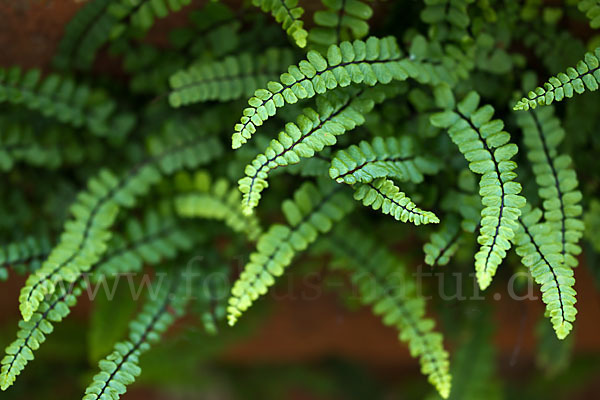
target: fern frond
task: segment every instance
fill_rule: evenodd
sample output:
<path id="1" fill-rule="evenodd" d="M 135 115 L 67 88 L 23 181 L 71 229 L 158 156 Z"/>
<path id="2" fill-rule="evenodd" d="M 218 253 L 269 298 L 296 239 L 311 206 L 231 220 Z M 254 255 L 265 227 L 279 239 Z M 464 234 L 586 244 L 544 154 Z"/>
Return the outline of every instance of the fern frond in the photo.
<path id="1" fill-rule="evenodd" d="M 350 269 L 352 282 L 358 287 L 361 299 L 366 304 L 372 305 L 373 312 L 380 317 L 385 325 L 393 326 L 400 332 L 399 339 L 408 343 L 411 355 L 419 358 L 422 373 L 428 376 L 429 382 L 434 385 L 444 399 L 450 395 L 451 381 L 449 370 L 448 352 L 444 349 L 442 335 L 434 331 L 435 321 L 425 317 L 425 299 L 419 294 L 414 280 L 403 262 L 399 260 L 384 247 L 377 244 L 373 238 L 346 226 L 335 230 L 332 239 L 331 251 L 343 258 L 343 262 L 335 263 L 341 267 Z"/>
<path id="2" fill-rule="evenodd" d="M 434 25 L 443 23 L 447 23 L 456 28 L 464 30 L 469 26 L 470 20 L 467 8 L 469 4 L 474 2 L 474 0 L 424 0 L 425 6 L 420 15 L 423 22 Z"/>
<path id="3" fill-rule="evenodd" d="M 585 13 L 586 17 L 589 19 L 590 27 L 594 29 L 600 28 L 600 1 L 596 0 L 579 0 L 577 4 L 578 9 L 583 13 Z"/>
<path id="4" fill-rule="evenodd" d="M 405 193 L 401 191 L 391 180 L 384 178 L 379 178 L 371 182 L 357 184 L 354 195 L 354 199 L 361 202 L 365 206 L 369 206 L 375 210 L 381 209 L 381 213 L 391 215 L 397 220 L 404 222 L 408 221 L 416 225 L 435 223 L 439 223 L 439 218 L 432 212 L 420 210 Z"/>
<path id="5" fill-rule="evenodd" d="M 63 70 L 73 67 L 79 69 L 89 69 L 94 61 L 96 54 L 100 47 L 108 41 L 111 30 L 116 22 L 116 19 L 106 11 L 113 0 L 91 0 L 81 7 L 75 15 L 66 26 L 63 37 L 58 45 L 57 52 L 53 59 L 53 63 L 56 68 Z"/>
<path id="6" fill-rule="evenodd" d="M 181 175 L 176 177 L 178 188 L 184 189 L 186 193 L 176 196 L 174 200 L 177 214 L 183 217 L 189 218 L 196 217 L 223 220 L 225 224 L 236 232 L 245 232 L 250 240 L 255 240 L 261 233 L 260 223 L 256 215 L 245 215 L 242 211 L 240 193 L 235 187 L 231 187 L 229 182 L 222 177 L 213 183 L 207 171 L 199 171 L 194 176 L 188 175 Z"/>
<path id="7" fill-rule="evenodd" d="M 459 221 L 454 214 L 450 214 L 442 223 L 439 230 L 432 234 L 429 241 L 422 247 L 425 254 L 425 263 L 431 266 L 443 266 L 447 264 L 458 249 L 461 236 Z"/>
<path id="8" fill-rule="evenodd" d="M 357 0 L 321 0 L 327 9 L 314 12 L 314 17 L 315 27 L 311 28 L 308 34 L 308 41 L 318 49 L 322 49 L 326 50 L 331 44 L 337 44 L 343 41 L 351 41 L 357 39 L 361 39 L 368 35 L 369 31 L 369 25 L 366 21 L 373 16 L 373 11 L 371 7 L 363 1 Z"/>
<path id="9" fill-rule="evenodd" d="M 37 237 L 30 236 L 20 241 L 17 241 L 0 246 L 0 280 L 5 280 L 8 276 L 7 267 L 22 273 L 28 272 L 32 272 L 38 269 L 44 259 L 50 251 L 51 247 L 49 238 L 45 235 Z"/>
<path id="10" fill-rule="evenodd" d="M 232 148 L 237 149 L 247 142 L 255 132 L 257 126 L 261 126 L 267 119 L 276 114 L 277 110 L 287 104 L 294 104 L 300 99 L 310 98 L 336 88 L 363 83 L 372 87 L 378 83 L 387 84 L 394 79 L 403 81 L 410 76 L 420 80 L 429 81 L 430 76 L 426 69 L 420 68 L 408 57 L 403 57 L 394 37 L 379 38 L 371 37 L 365 41 L 343 42 L 339 45 L 330 45 L 325 59 L 320 53 L 313 50 L 309 51 L 306 60 L 302 60 L 297 66 L 290 66 L 287 73 L 282 74 L 279 82 L 269 82 L 266 89 L 258 89 L 248 102 L 250 106 L 244 109 L 240 123 L 236 124 L 232 138 Z"/>
<path id="11" fill-rule="evenodd" d="M 329 182 L 324 183 L 321 189 L 317 188 L 314 184 L 307 182 L 300 187 L 294 194 L 293 200 L 289 199 L 282 203 L 282 209 L 289 225 L 275 224 L 258 239 L 255 253 L 250 254 L 250 260 L 247 264 L 232 288 L 227 310 L 229 325 L 234 325 L 244 311 L 248 309 L 258 297 L 267 293 L 269 287 L 275 283 L 275 278 L 283 274 L 286 267 L 290 265 L 295 254 L 304 250 L 317 239 L 318 235 L 329 231 L 335 222 L 339 222 L 354 207 L 351 199 L 342 191 L 343 187 Z"/>
<path id="12" fill-rule="evenodd" d="M 539 195 L 543 200 L 544 216 L 548 224 L 561 235 L 557 244 L 561 249 L 560 253 L 566 266 L 573 267 L 578 266 L 578 261 L 575 257 L 582 252 L 578 242 L 583 235 L 584 225 L 581 219 L 582 211 L 581 205 L 582 193 L 577 189 L 578 181 L 571 157 L 564 154 L 558 154 L 557 148 L 564 138 L 565 134 L 558 118 L 554 116 L 554 111 L 551 106 L 517 114 L 517 121 L 523 131 L 525 144 L 528 150 L 527 156 L 530 162 L 539 187 L 538 191 Z"/>
<path id="13" fill-rule="evenodd" d="M 46 117 L 52 117 L 63 123 L 69 124 L 75 127 L 85 127 L 95 134 L 122 137 L 132 129 L 135 121 L 134 116 L 126 113 L 120 114 L 116 113 L 117 104 L 107 96 L 105 92 L 91 88 L 55 74 L 50 75 L 42 80 L 40 69 L 30 69 L 25 72 L 16 67 L 8 69 L 0 68 L 0 103 L 5 102 L 23 106 L 39 112 Z"/>
<path id="14" fill-rule="evenodd" d="M 86 389 L 82 400 L 118 399 L 127 391 L 126 386 L 132 384 L 141 372 L 139 365 L 139 357 L 161 338 L 160 337 L 175 320 L 183 315 L 189 296 L 188 290 L 179 276 L 167 285 L 161 283 L 158 295 L 149 297 L 140 314 L 130 325 L 130 332 L 127 340 L 115 344 L 114 351 L 98 363 L 100 372 L 94 376 L 92 383 Z"/>
<path id="15" fill-rule="evenodd" d="M 252 0 L 252 4 L 257 7 L 259 7 L 265 12 L 270 12 L 277 22 L 281 24 L 283 28 L 286 32 L 300 48 L 304 48 L 306 44 L 308 33 L 303 27 L 304 23 L 301 18 L 304 12 L 304 9 L 298 5 L 298 0 Z"/>
<path id="16" fill-rule="evenodd" d="M 268 187 L 268 175 L 270 171 L 276 168 L 298 163 L 303 158 L 313 157 L 316 152 L 320 152 L 324 147 L 335 145 L 337 141 L 336 137 L 344 134 L 365 122 L 364 115 L 372 110 L 375 104 L 380 102 L 396 93 L 396 88 L 373 88 L 360 91 L 354 90 L 348 90 L 332 92 L 318 97 L 316 110 L 307 107 L 299 117 L 296 123 L 288 123 L 277 139 L 273 139 L 263 153 L 258 155 L 245 169 L 246 176 L 238 181 L 239 189 L 243 194 L 243 207 L 245 213 L 251 213 L 253 208 L 257 206 L 261 196 L 261 192 Z"/>
<path id="17" fill-rule="evenodd" d="M 479 106 L 479 95 L 472 91 L 455 107 L 453 93 L 441 89 L 438 100 L 449 109 L 443 112 L 432 115 L 431 121 L 434 126 L 447 128 L 450 137 L 468 161 L 470 170 L 481 175 L 479 192 L 484 208 L 481 213 L 481 226 L 478 242 L 481 246 L 479 251 L 475 256 L 475 265 L 477 277 L 481 289 L 485 289 L 491 282 L 497 268 L 505 257 L 511 246 L 510 241 L 513 237 L 518 226 L 517 221 L 521 209 L 526 203 L 524 197 L 520 196 L 521 185 L 514 181 L 517 175 L 514 171 L 516 163 L 510 159 L 518 152 L 516 144 L 510 143 L 510 135 L 503 130 L 504 124 L 500 119 L 492 120 L 494 109 L 489 105 Z"/>
<path id="18" fill-rule="evenodd" d="M 575 282 L 572 269 L 563 264 L 560 252 L 555 243 L 559 240 L 559 232 L 553 229 L 550 224 L 541 223 L 542 211 L 538 209 L 529 210 L 527 207 L 523 216 L 519 218 L 519 228 L 514 239 L 517 254 L 522 257 L 522 262 L 530 271 L 536 282 L 541 286 L 542 300 L 546 305 L 546 311 L 550 318 L 558 339 L 564 339 L 571 330 L 577 311 L 574 306 L 576 302 L 574 286 Z"/>
<path id="19" fill-rule="evenodd" d="M 524 110 L 535 109 L 538 105 L 542 106 L 551 104 L 555 101 L 561 101 L 565 98 L 571 98 L 575 94 L 581 94 L 587 90 L 594 91 L 598 90 L 600 79 L 600 47 L 594 50 L 594 53 L 589 52 L 585 54 L 584 59 L 578 62 L 575 68 L 571 67 L 567 68 L 566 73 L 562 73 L 550 78 L 542 87 L 538 87 L 519 100 L 513 108 L 515 110 Z"/>
<path id="20" fill-rule="evenodd" d="M 243 97 L 251 96 L 255 90 L 265 85 L 268 81 L 276 78 L 293 60 L 292 52 L 287 49 L 270 48 L 263 54 L 256 56 L 249 53 L 243 53 L 237 56 L 229 56 L 221 61 L 212 61 L 197 63 L 184 70 L 180 70 L 171 76 L 169 80 L 171 89 L 169 93 L 169 102 L 174 108 L 195 103 L 216 100 L 225 102 Z"/>
<path id="21" fill-rule="evenodd" d="M 424 179 L 423 174 L 434 174 L 439 170 L 440 164 L 436 160 L 424 157 L 415 156 L 413 140 L 408 136 L 382 138 L 378 136 L 372 142 L 362 141 L 357 145 L 353 145 L 346 149 L 338 152 L 332 160 L 328 175 L 339 183 L 353 184 L 357 182 L 367 183 L 377 178 L 385 177 L 417 183 L 421 183 Z"/>
<path id="22" fill-rule="evenodd" d="M 87 271 L 100 257 L 106 250 L 106 244 L 111 234 L 110 229 L 120 208 L 129 208 L 134 206 L 138 197 L 148 192 L 151 186 L 159 182 L 162 175 L 170 174 L 185 167 L 192 168 L 210 160 L 220 154 L 221 148 L 216 138 L 195 137 L 176 123 L 165 130 L 165 137 L 156 136 L 151 138 L 149 146 L 155 156 L 147 159 L 120 177 L 105 169 L 89 181 L 87 190 L 80 193 L 76 201 L 70 208 L 73 218 L 66 223 L 59 243 L 52 251 L 40 269 L 29 277 L 20 294 L 20 308 L 24 319 L 28 320 L 46 295 L 54 292 L 56 283 L 63 280 L 71 282 L 82 272 Z"/>
<path id="23" fill-rule="evenodd" d="M 140 271 L 145 263 L 155 264 L 164 259 L 172 259 L 180 252 L 191 248 L 196 236 L 177 224 L 172 216 L 149 211 L 141 224 L 135 217 L 127 221 L 126 228 L 127 233 L 123 237 L 117 236 L 112 239 L 110 251 L 86 273 L 81 273 L 70 285 L 60 285 L 55 293 L 48 298 L 43 300 L 28 322 L 20 321 L 16 340 L 7 347 L 5 357 L 1 360 L 0 379 L 0 389 L 5 390 L 12 385 L 16 378 L 33 358 L 33 354 L 53 331 L 53 326 L 67 317 L 86 287 L 90 295 L 91 285 L 107 278 L 116 276 L 121 273 L 131 273 Z"/>

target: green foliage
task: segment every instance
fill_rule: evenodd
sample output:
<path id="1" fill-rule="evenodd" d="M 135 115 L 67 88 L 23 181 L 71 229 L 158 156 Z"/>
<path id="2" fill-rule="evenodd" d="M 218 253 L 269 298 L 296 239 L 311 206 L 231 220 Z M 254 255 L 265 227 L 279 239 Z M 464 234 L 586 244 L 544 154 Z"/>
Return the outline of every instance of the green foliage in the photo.
<path id="1" fill-rule="evenodd" d="M 164 18 L 171 12 L 176 12 L 180 10 L 185 6 L 191 3 L 191 0 L 119 0 L 111 2 L 107 10 L 116 20 L 115 25 L 111 28 L 110 35 L 113 39 L 124 34 L 125 31 L 129 30 L 133 36 L 142 36 L 149 30 L 158 18 Z"/>
<path id="2" fill-rule="evenodd" d="M 597 0 L 580 0 L 577 4 L 578 9 L 583 13 L 585 13 L 587 18 L 589 19 L 590 26 L 595 29 L 600 28 L 600 2 Z"/>
<path id="3" fill-rule="evenodd" d="M 431 266 L 440 266 L 447 265 L 450 261 L 452 256 L 458 249 L 461 237 L 459 227 L 460 227 L 456 220 L 456 216 L 451 214 L 451 215 L 447 217 L 441 225 L 439 230 L 431 235 L 430 241 L 425 244 L 423 248 L 425 255 L 425 263 Z"/>
<path id="4" fill-rule="evenodd" d="M 518 147 L 510 142 L 510 135 L 503 130 L 504 124 L 500 119 L 492 120 L 494 109 L 489 105 L 479 106 L 480 97 L 475 92 L 471 92 L 456 105 L 452 95 L 447 89 L 441 88 L 438 94 L 438 102 L 449 110 L 432 115 L 431 122 L 436 126 L 447 128 L 451 139 L 459 148 L 469 163 L 470 170 L 481 175 L 479 193 L 485 208 L 481 211 L 481 227 L 478 242 L 482 247 L 475 256 L 475 266 L 480 287 L 484 289 L 489 285 L 498 267 L 511 247 L 510 240 L 514 237 L 521 208 L 525 205 L 525 198 L 519 195 L 522 186 L 514 181 L 517 175 L 514 171 L 516 163 L 510 159 L 517 153 Z"/>
<path id="5" fill-rule="evenodd" d="M 373 14 L 372 8 L 363 1 L 357 0 L 321 0 L 326 10 L 319 10 L 314 13 L 314 20 L 315 26 L 308 32 L 308 40 L 315 49 L 320 50 L 326 50 L 332 44 L 337 44 L 343 41 L 351 41 L 357 39 L 361 39 L 368 35 L 369 27 L 367 20 L 371 18 Z"/>
<path id="6" fill-rule="evenodd" d="M 293 40 L 297 46 L 302 48 L 306 46 L 306 44 L 308 33 L 303 27 L 304 23 L 301 18 L 304 12 L 304 9 L 298 5 L 298 0 L 252 0 L 252 4 L 257 7 L 259 7 L 265 12 L 270 12 L 271 14 Z"/>
<path id="7" fill-rule="evenodd" d="M 170 282 L 161 282 L 158 294 L 150 296 L 137 318 L 130 323 L 130 332 L 127 340 L 115 344 L 114 351 L 98 363 L 100 372 L 94 376 L 93 381 L 85 390 L 84 400 L 111 398 L 117 399 L 127 391 L 126 386 L 134 382 L 141 372 L 139 365 L 139 357 L 160 339 L 160 335 L 179 317 L 184 313 L 184 309 L 189 297 L 188 290 L 180 277 L 176 277 Z"/>
<path id="8" fill-rule="evenodd" d="M 24 106 L 37 111 L 44 116 L 56 118 L 60 123 L 67 123 L 76 127 L 85 127 L 95 134 L 100 135 L 113 135 L 119 137 L 125 135 L 133 127 L 134 119 L 130 114 L 116 114 L 117 104 L 102 90 L 92 89 L 86 85 L 78 84 L 71 79 L 54 74 L 48 76 L 42 80 L 40 69 L 31 69 L 24 72 L 19 68 L 14 67 L 9 69 L 0 68 L 0 103 L 7 102 Z"/>
<path id="9" fill-rule="evenodd" d="M 292 54 L 289 50 L 272 48 L 258 57 L 249 53 L 243 53 L 238 56 L 229 56 L 221 61 L 213 61 L 196 63 L 185 70 L 181 70 L 172 75 L 169 80 L 171 88 L 169 95 L 169 103 L 174 107 L 212 100 L 227 101 L 249 96 L 257 89 L 264 85 L 270 80 L 274 78 L 292 62 Z"/>
<path id="10" fill-rule="evenodd" d="M 600 48 L 596 48 L 593 53 L 591 52 L 586 53 L 583 60 L 579 61 L 576 66 L 567 68 L 566 73 L 561 73 L 550 78 L 542 87 L 538 87 L 531 91 L 514 106 L 514 110 L 524 110 L 535 109 L 538 105 L 542 106 L 551 104 L 555 101 L 561 101 L 565 98 L 571 98 L 576 94 L 581 94 L 587 90 L 592 91 L 597 91 L 600 80 L 600 63 L 598 58 L 600 57 Z"/>
<path id="11" fill-rule="evenodd" d="M 317 239 L 318 235 L 328 232 L 332 227 L 334 223 L 338 222 L 353 209 L 351 201 L 341 190 L 343 188 L 328 182 L 319 187 L 309 183 L 305 183 L 294 193 L 294 197 L 283 202 L 282 209 L 287 221 L 287 225 L 273 224 L 268 231 L 259 237 L 255 252 L 250 255 L 250 260 L 247 264 L 232 288 L 228 309 L 228 321 L 230 325 L 234 325 L 243 312 L 247 310 L 258 297 L 267 293 L 269 287 L 275 283 L 275 278 L 282 275 L 286 267 L 290 265 L 295 254 L 304 250 Z"/>
<path id="12" fill-rule="evenodd" d="M 366 304 L 371 305 L 375 314 L 381 317 L 384 324 L 395 327 L 400 332 L 399 339 L 408 343 L 411 355 L 420 359 L 422 372 L 428 376 L 430 383 L 434 385 L 443 399 L 450 395 L 451 381 L 449 370 L 448 352 L 444 349 L 442 335 L 434 331 L 435 321 L 425 317 L 425 300 L 420 294 L 405 264 L 383 247 L 376 244 L 374 239 L 346 226 L 335 231 L 333 236 L 331 248 L 337 256 L 343 259 L 335 264 L 350 270 L 352 283 L 358 288 L 361 301 Z"/>
<path id="13" fill-rule="evenodd" d="M 373 182 L 357 184 L 354 196 L 354 198 L 366 206 L 370 206 L 375 210 L 381 209 L 382 214 L 390 214 L 397 220 L 404 222 L 408 221 L 416 225 L 435 223 L 439 223 L 438 217 L 433 213 L 428 211 L 424 211 L 418 208 L 405 193 L 401 191 L 391 180 L 384 178 L 377 178 Z"/>
<path id="14" fill-rule="evenodd" d="M 19 241 L 13 242 L 5 245 L 0 248 L 0 280 L 6 280 L 9 274 L 8 267 L 22 274 L 34 271 L 38 269 L 42 260 L 47 256 L 51 248 L 50 241 L 48 237 L 44 235 L 40 237 L 31 236 Z"/>

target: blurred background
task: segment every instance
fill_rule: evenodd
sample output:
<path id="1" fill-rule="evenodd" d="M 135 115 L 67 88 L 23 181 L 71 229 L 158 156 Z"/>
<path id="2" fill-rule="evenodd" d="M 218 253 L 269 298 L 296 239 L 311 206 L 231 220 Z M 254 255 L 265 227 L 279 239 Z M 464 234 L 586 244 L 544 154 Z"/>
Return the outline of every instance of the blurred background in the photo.
<path id="1" fill-rule="evenodd" d="M 303 258 L 266 298 L 233 329 L 220 327 L 219 336 L 209 336 L 190 321 L 181 321 L 162 344 L 142 357 L 143 374 L 124 398 L 132 400 L 237 399 L 409 399 L 437 398 L 420 372 L 418 363 L 398 339 L 395 329 L 384 327 L 370 310 L 360 306 L 350 290 L 346 297 L 333 292 L 345 284 L 343 278 L 315 272 L 325 270 L 314 266 L 322 260 Z M 533 399 L 594 399 L 600 392 L 600 296 L 593 270 L 597 264 L 588 256 L 583 256 L 576 272 L 579 312 L 575 331 L 568 342 L 557 343 L 548 323 L 540 324 L 544 310 L 541 301 L 515 300 L 506 294 L 507 274 L 478 301 L 456 307 L 457 300 L 441 300 L 435 296 L 430 308 L 446 336 L 452 357 L 467 357 L 460 365 L 473 368 L 468 381 L 454 381 L 454 385 L 483 385 L 480 398 Z M 97 362 L 127 330 L 127 322 L 137 304 L 125 299 L 118 308 L 99 297 L 94 304 L 82 298 L 69 319 L 60 324 L 13 387 L 0 395 L 1 399 L 76 399 L 95 370 Z M 0 0 L 0 66 L 48 67 L 65 25 L 83 3 L 75 1 Z M 18 293 L 25 280 L 16 274 L 0 286 L 0 348 L 13 341 L 18 321 Z M 166 30 L 184 24 L 187 11 L 202 6 L 203 1 L 195 1 L 191 6 L 156 23 L 146 40 L 158 46 L 166 45 Z M 121 62 L 103 53 L 96 61 L 94 70 L 118 74 Z M 454 285 L 453 266 L 428 279 L 431 287 Z M 375 19 L 389 6 L 375 3 Z M 473 287 L 472 276 L 462 278 L 464 287 Z M 303 275 L 304 264 L 310 265 L 311 274 Z M 478 374 L 485 374 L 486 380 L 478 382 Z M 311 0 L 302 4 L 310 12 Z"/>

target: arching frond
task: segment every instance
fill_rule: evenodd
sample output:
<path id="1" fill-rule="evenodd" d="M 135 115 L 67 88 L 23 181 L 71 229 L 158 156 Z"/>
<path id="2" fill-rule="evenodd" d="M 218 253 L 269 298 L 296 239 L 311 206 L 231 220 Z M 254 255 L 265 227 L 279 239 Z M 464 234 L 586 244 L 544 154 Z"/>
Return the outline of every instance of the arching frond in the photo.
<path id="1" fill-rule="evenodd" d="M 332 44 L 337 44 L 343 41 L 351 41 L 357 39 L 361 39 L 368 35 L 369 31 L 369 25 L 366 21 L 374 15 L 371 6 L 360 0 L 321 0 L 326 9 L 317 11 L 314 14 L 315 27 L 311 28 L 308 34 L 308 40 L 311 45 L 318 50 L 325 50 Z"/>
<path id="2" fill-rule="evenodd" d="M 590 52 L 585 54 L 584 59 L 578 62 L 575 68 L 571 67 L 567 68 L 566 73 L 562 73 L 550 78 L 542 87 L 538 87 L 529 93 L 514 105 L 514 110 L 524 110 L 535 109 L 538 105 L 542 106 L 551 104 L 555 101 L 560 101 L 566 98 L 570 98 L 577 94 L 581 94 L 587 90 L 594 91 L 598 89 L 600 80 L 600 48 L 595 48 L 594 53 Z"/>
<path id="3" fill-rule="evenodd" d="M 520 214 L 520 210 L 525 204 L 525 198 L 519 195 L 522 186 L 514 181 L 517 175 L 514 171 L 516 163 L 510 159 L 518 152 L 517 145 L 510 143 L 510 135 L 503 130 L 504 124 L 500 119 L 492 120 L 494 109 L 490 105 L 479 106 L 479 95 L 471 91 L 456 107 L 451 91 L 441 88 L 438 94 L 438 103 L 446 106 L 449 110 L 432 115 L 431 120 L 432 124 L 439 127 L 448 128 L 449 136 L 469 162 L 469 168 L 474 172 L 481 175 L 479 195 L 480 193 L 484 207 L 481 213 L 481 226 L 478 242 L 481 246 L 479 251 L 475 256 L 475 266 L 479 285 L 483 289 L 489 286 L 497 268 L 505 257 L 518 225 L 517 220 Z"/>
<path id="4" fill-rule="evenodd" d="M 257 206 L 263 190 L 268 187 L 268 175 L 270 171 L 276 168 L 298 163 L 303 158 L 309 158 L 326 147 L 336 145 L 337 137 L 365 123 L 365 115 L 373 109 L 374 105 L 397 93 L 398 88 L 393 87 L 375 88 L 363 90 L 347 90 L 331 92 L 326 95 L 318 97 L 316 110 L 307 107 L 298 118 L 296 123 L 288 123 L 277 139 L 273 139 L 263 153 L 258 155 L 245 169 L 246 176 L 238 181 L 239 188 L 243 195 L 243 208 L 246 213 L 251 213 L 253 208 Z"/>
<path id="5" fill-rule="evenodd" d="M 391 180 L 384 178 L 378 178 L 372 182 L 366 183 L 360 183 L 356 185 L 356 189 L 353 197 L 365 206 L 369 206 L 375 210 L 381 209 L 382 213 L 391 215 L 397 220 L 404 222 L 410 222 L 416 225 L 435 223 L 439 223 L 439 218 L 432 212 L 420 210 L 405 193 L 401 191 Z"/>
<path id="6" fill-rule="evenodd" d="M 296 191 L 293 199 L 287 200 L 282 203 L 282 209 L 288 223 L 287 225 L 277 224 L 272 225 L 268 231 L 259 237 L 255 252 L 250 255 L 250 260 L 247 264 L 232 288 L 227 310 L 229 324 L 234 325 L 244 311 L 248 309 L 258 297 L 267 293 L 269 287 L 275 283 L 275 278 L 282 275 L 286 267 L 290 265 L 295 254 L 304 250 L 317 239 L 318 235 L 327 232 L 347 214 L 351 211 L 353 204 L 350 198 L 342 191 L 343 187 L 325 181 L 320 189 L 313 184 L 307 182 Z"/>
<path id="7" fill-rule="evenodd" d="M 362 234 L 346 225 L 335 230 L 332 239 L 331 250 L 343 259 L 335 264 L 351 271 L 352 282 L 358 287 L 360 297 L 363 302 L 372 306 L 373 312 L 380 317 L 385 325 L 393 326 L 400 332 L 399 339 L 408 344 L 411 356 L 419 358 L 422 373 L 428 376 L 430 383 L 434 385 L 441 396 L 445 398 L 449 397 L 451 386 L 451 376 L 449 372 L 448 352 L 443 348 L 443 336 L 434 330 L 435 322 L 425 316 L 425 299 L 419 294 L 414 280 L 404 263 L 375 241 L 373 237 Z"/>

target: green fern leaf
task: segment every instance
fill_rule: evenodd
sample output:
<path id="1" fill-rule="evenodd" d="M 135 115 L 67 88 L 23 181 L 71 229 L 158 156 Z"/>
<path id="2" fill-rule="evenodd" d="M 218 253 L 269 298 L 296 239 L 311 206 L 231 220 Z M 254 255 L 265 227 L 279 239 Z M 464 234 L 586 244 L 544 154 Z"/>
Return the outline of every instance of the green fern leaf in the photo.
<path id="1" fill-rule="evenodd" d="M 375 88 L 358 91 L 354 90 L 335 91 L 318 97 L 316 111 L 308 107 L 299 117 L 296 123 L 288 123 L 277 139 L 273 139 L 263 153 L 259 154 L 245 169 L 246 176 L 238 181 L 239 189 L 243 195 L 243 206 L 244 212 L 249 214 L 258 204 L 263 190 L 268 187 L 268 175 L 271 170 L 300 162 L 301 158 L 310 158 L 327 146 L 334 146 L 337 142 L 337 137 L 358 126 L 362 125 L 365 121 L 364 115 L 371 111 L 376 103 L 379 103 L 397 93 L 397 87 L 392 86 L 388 88 Z"/>
<path id="2" fill-rule="evenodd" d="M 414 155 L 414 144 L 412 139 L 406 135 L 399 138 L 391 137 L 384 138 L 376 137 L 371 143 L 363 141 L 337 153 L 333 159 L 329 171 L 329 176 L 339 183 L 353 184 L 357 182 L 367 183 L 377 178 L 386 177 L 394 178 L 403 181 L 409 181 L 415 183 L 421 183 L 424 179 L 423 174 L 436 174 L 441 165 L 434 159 Z"/>
<path id="3" fill-rule="evenodd" d="M 542 212 L 538 209 L 531 210 L 527 208 L 519 221 L 520 225 L 514 240 L 517 254 L 522 257 L 522 262 L 530 271 L 536 282 L 541 286 L 542 298 L 556 334 L 559 339 L 564 339 L 572 329 L 572 324 L 575 320 L 577 311 L 574 306 L 576 301 L 574 286 L 575 282 L 572 269 L 562 263 L 562 257 L 556 245 L 560 237 L 559 232 L 552 228 L 551 224 L 541 223 Z"/>
<path id="4" fill-rule="evenodd" d="M 408 221 L 416 225 L 435 223 L 439 223 L 439 219 L 432 212 L 420 210 L 405 193 L 401 192 L 399 188 L 391 180 L 384 178 L 378 178 L 372 182 L 361 184 L 357 184 L 354 196 L 356 200 L 361 201 L 363 205 L 369 206 L 375 210 L 380 210 L 384 214 L 390 214 L 397 220 L 404 222 Z"/>
<path id="5" fill-rule="evenodd" d="M 404 264 L 382 246 L 377 244 L 371 236 L 364 235 L 353 229 L 344 226 L 335 229 L 330 249 L 344 260 L 335 264 L 351 270 L 351 281 L 358 287 L 361 299 L 366 304 L 372 305 L 373 312 L 381 318 L 384 324 L 397 328 L 400 333 L 399 340 L 408 343 L 411 356 L 419 358 L 422 372 L 436 388 L 443 398 L 449 397 L 451 386 L 451 376 L 449 372 L 448 352 L 444 349 L 442 335 L 434 331 L 435 321 L 425 317 L 425 299 L 419 294 L 414 280 Z"/>
<path id="6" fill-rule="evenodd" d="M 434 126 L 448 128 L 449 136 L 469 162 L 469 168 L 474 172 L 481 175 L 479 195 L 485 208 L 481 212 L 481 226 L 478 242 L 481 246 L 479 251 L 475 256 L 475 265 L 477 277 L 481 290 L 488 287 L 497 269 L 511 246 L 510 242 L 518 226 L 517 221 L 521 209 L 526 203 L 524 197 L 520 196 L 521 184 L 514 182 L 516 163 L 510 160 L 518 151 L 517 145 L 510 143 L 510 135 L 503 130 L 504 124 L 500 119 L 492 120 L 494 109 L 488 105 L 479 107 L 479 96 L 474 92 L 470 92 L 454 109 L 432 115 L 431 121 Z M 454 108 L 454 99 L 450 92 L 442 88 L 438 94 L 438 101 L 450 108 Z"/>
<path id="7" fill-rule="evenodd" d="M 351 41 L 357 39 L 361 39 L 368 35 L 369 27 L 367 20 L 371 18 L 373 14 L 372 8 L 364 2 L 359 0 L 321 0 L 327 9 L 315 12 L 314 17 L 315 27 L 311 28 L 308 35 L 308 40 L 315 49 L 321 50 L 325 50 L 332 44 L 337 44 L 343 41 Z"/>
<path id="8" fill-rule="evenodd" d="M 596 0 L 579 0 L 577 4 L 578 9 L 583 13 L 585 13 L 587 18 L 589 19 L 590 26 L 594 29 L 600 28 L 600 1 Z"/>
<path id="9" fill-rule="evenodd" d="M 287 200 L 282 203 L 282 208 L 289 225 L 274 224 L 258 239 L 256 252 L 252 253 L 249 261 L 232 288 L 227 310 L 229 325 L 234 325 L 243 312 L 247 310 L 258 297 L 267 293 L 269 287 L 275 283 L 275 278 L 283 274 L 286 267 L 290 265 L 295 254 L 304 250 L 317 239 L 318 235 L 329 231 L 335 222 L 339 222 L 343 217 L 351 211 L 353 205 L 351 200 L 341 190 L 343 186 L 337 186 L 332 183 L 325 181 L 321 190 L 311 183 L 305 183 L 295 192 L 293 200 Z"/>
<path id="10" fill-rule="evenodd" d="M 297 46 L 304 48 L 306 44 L 308 33 L 303 27 L 304 23 L 301 18 L 304 12 L 303 8 L 298 6 L 298 0 L 252 0 L 252 4 L 257 7 L 259 7 L 265 12 L 270 12 L 277 22 L 281 24 L 286 33 L 293 39 Z"/>
<path id="11" fill-rule="evenodd" d="M 438 231 L 432 234 L 429 241 L 424 245 L 423 250 L 425 254 L 425 263 L 431 266 L 443 266 L 449 263 L 450 259 L 458 249 L 460 243 L 461 235 L 459 222 L 454 214 L 450 214 L 447 218 L 445 218 Z"/>
<path id="12" fill-rule="evenodd" d="M 565 98 L 570 98 L 577 94 L 581 94 L 587 90 L 594 91 L 598 89 L 600 80 L 600 48 L 596 48 L 593 53 L 590 52 L 586 53 L 583 60 L 578 62 L 575 68 L 571 67 L 567 68 L 566 73 L 560 73 L 554 77 L 551 77 L 542 87 L 538 87 L 531 91 L 514 106 L 514 110 L 524 110 L 535 109 L 538 105 L 542 106 L 551 104 L 555 101 L 560 101 Z"/>

